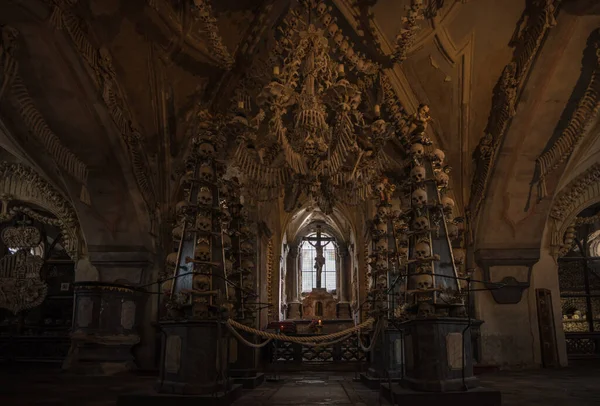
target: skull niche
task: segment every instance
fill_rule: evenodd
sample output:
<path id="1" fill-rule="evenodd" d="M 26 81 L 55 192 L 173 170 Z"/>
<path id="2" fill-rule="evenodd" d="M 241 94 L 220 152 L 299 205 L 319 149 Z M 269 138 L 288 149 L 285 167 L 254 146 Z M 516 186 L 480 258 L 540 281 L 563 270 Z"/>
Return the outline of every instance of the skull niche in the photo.
<path id="1" fill-rule="evenodd" d="M 415 182 L 420 183 L 424 181 L 426 176 L 426 171 L 424 167 L 422 166 L 415 166 L 411 171 L 410 175 L 412 180 Z"/>
<path id="2" fill-rule="evenodd" d="M 194 254 L 195 258 L 201 261 L 208 262 L 211 260 L 211 253 L 210 251 L 211 249 L 209 241 L 206 239 L 199 239 L 196 245 Z"/>
<path id="3" fill-rule="evenodd" d="M 417 160 L 422 158 L 423 157 L 425 152 L 424 149 L 423 145 L 420 143 L 416 143 L 412 144 L 410 149 L 410 153 L 413 159 Z"/>
<path id="4" fill-rule="evenodd" d="M 425 231 L 429 229 L 429 221 L 426 216 L 425 218 L 424 216 L 421 216 L 416 218 L 413 222 L 413 229 L 416 231 L 420 232 Z"/>
<path id="5" fill-rule="evenodd" d="M 210 165 L 206 164 L 201 166 L 200 165 L 199 173 L 199 177 L 204 181 L 209 183 L 213 181 L 214 177 L 214 173 L 213 169 Z"/>
<path id="6" fill-rule="evenodd" d="M 423 260 L 431 257 L 431 249 L 429 244 L 425 242 L 420 242 L 415 245 L 414 254 L 415 258 L 418 259 Z"/>
<path id="7" fill-rule="evenodd" d="M 449 183 L 449 175 L 444 172 L 441 171 L 437 173 L 435 177 L 438 187 L 443 188 L 447 188 Z"/>
<path id="8" fill-rule="evenodd" d="M 411 200 L 413 207 L 420 208 L 418 209 L 422 208 L 427 205 L 427 201 L 428 197 L 426 191 L 422 189 L 418 189 L 413 192 L 411 196 Z"/>
<path id="9" fill-rule="evenodd" d="M 412 276 L 413 285 L 415 289 L 422 290 L 428 290 L 432 288 L 433 288 L 433 280 L 432 275 L 428 274 L 418 274 L 420 275 L 416 275 Z"/>
<path id="10" fill-rule="evenodd" d="M 430 156 L 431 162 L 438 166 L 444 165 L 443 164 L 445 158 L 445 154 L 442 150 L 438 149 L 434 149 L 431 154 Z"/>
<path id="11" fill-rule="evenodd" d="M 210 232 L 212 228 L 212 219 L 208 216 L 201 214 L 196 219 L 196 228 L 201 231 L 206 232 Z"/>
<path id="12" fill-rule="evenodd" d="M 211 206 L 213 202 L 213 198 L 212 193 L 207 187 L 202 187 L 198 193 L 197 197 L 199 205 L 200 204 L 206 206 Z"/>

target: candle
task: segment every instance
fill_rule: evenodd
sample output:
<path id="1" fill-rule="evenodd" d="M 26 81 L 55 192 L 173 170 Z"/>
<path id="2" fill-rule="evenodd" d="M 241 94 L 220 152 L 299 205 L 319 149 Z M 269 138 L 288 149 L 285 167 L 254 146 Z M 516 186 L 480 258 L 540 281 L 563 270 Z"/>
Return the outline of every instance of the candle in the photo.
<path id="1" fill-rule="evenodd" d="M 338 73 L 340 74 L 344 74 L 344 64 L 339 64 L 338 67 Z"/>
<path id="2" fill-rule="evenodd" d="M 377 103 L 374 107 L 374 111 L 377 116 L 381 115 L 380 114 L 380 105 L 378 104 Z"/>
<path id="3" fill-rule="evenodd" d="M 276 77 L 277 76 L 280 74 L 280 70 L 278 66 L 275 66 L 273 69 L 273 73 Z"/>
<path id="4" fill-rule="evenodd" d="M 238 100 L 238 107 L 239 109 L 243 109 L 244 107 L 244 102 L 240 100 L 239 102 Z"/>
<path id="5" fill-rule="evenodd" d="M 318 320 L 318 325 L 321 326 L 322 326 L 322 320 Z"/>

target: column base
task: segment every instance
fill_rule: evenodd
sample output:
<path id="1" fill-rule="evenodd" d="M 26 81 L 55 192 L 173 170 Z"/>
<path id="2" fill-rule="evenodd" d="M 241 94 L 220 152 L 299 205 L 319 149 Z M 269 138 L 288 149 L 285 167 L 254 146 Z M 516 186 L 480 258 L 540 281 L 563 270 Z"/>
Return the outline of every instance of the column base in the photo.
<path id="1" fill-rule="evenodd" d="M 341 302 L 337 304 L 337 315 L 338 319 L 352 319 L 351 309 L 350 304 L 349 302 Z"/>
<path id="2" fill-rule="evenodd" d="M 235 371 L 231 371 L 231 375 L 235 384 L 239 384 L 243 386 L 244 389 L 252 389 L 256 388 L 261 385 L 265 381 L 265 377 L 264 373 L 256 373 L 252 375 L 246 375 L 236 376 Z"/>
<path id="3" fill-rule="evenodd" d="M 501 406 L 501 392 L 499 391 L 482 388 L 471 389 L 466 391 L 438 392 L 420 392 L 405 388 L 397 384 L 391 384 L 385 383 L 381 385 L 381 392 L 386 399 L 393 405 L 398 405 L 417 404 L 420 406 L 438 406 L 441 404 L 459 404 L 465 406 L 478 406 L 482 405 L 491 406 Z"/>
<path id="4" fill-rule="evenodd" d="M 68 354 L 63 364 L 62 368 L 70 372 L 86 375 L 112 375 L 136 369 L 133 356 L 131 352 L 132 347 L 139 342 L 139 336 L 82 336 L 75 334 L 72 337 L 72 343 Z"/>
<path id="5" fill-rule="evenodd" d="M 162 393 L 144 392 L 120 395 L 117 401 L 117 406 L 195 406 L 199 405 L 208 406 L 228 406 L 241 396 L 242 392 L 242 385 L 237 384 L 233 384 L 229 389 L 224 391 L 213 394 L 194 395 L 168 394 Z"/>

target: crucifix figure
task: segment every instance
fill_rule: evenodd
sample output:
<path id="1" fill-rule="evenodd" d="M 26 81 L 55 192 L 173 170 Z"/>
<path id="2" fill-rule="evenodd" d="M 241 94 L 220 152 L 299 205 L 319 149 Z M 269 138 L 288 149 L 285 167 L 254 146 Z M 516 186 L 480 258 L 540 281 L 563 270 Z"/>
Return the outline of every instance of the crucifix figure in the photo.
<path id="1" fill-rule="evenodd" d="M 316 288 L 322 288 L 322 271 L 325 264 L 325 258 L 323 254 L 324 248 L 331 242 L 335 240 L 331 238 L 323 237 L 321 231 L 321 226 L 317 226 L 316 237 L 306 237 L 302 239 L 307 242 L 316 249 L 315 263 L 314 268 L 316 272 Z"/>

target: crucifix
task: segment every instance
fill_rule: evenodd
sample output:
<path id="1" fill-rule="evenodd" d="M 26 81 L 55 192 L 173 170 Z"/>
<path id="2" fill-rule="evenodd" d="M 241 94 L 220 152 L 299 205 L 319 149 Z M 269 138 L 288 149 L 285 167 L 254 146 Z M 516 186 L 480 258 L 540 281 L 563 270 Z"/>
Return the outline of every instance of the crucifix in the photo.
<path id="1" fill-rule="evenodd" d="M 331 242 L 336 241 L 332 238 L 324 237 L 323 238 L 320 225 L 318 225 L 316 232 L 316 237 L 304 237 L 303 240 L 307 242 L 316 249 L 315 263 L 314 267 L 316 271 L 316 288 L 322 288 L 322 270 L 325 263 L 325 258 L 323 254 L 323 249 Z"/>

